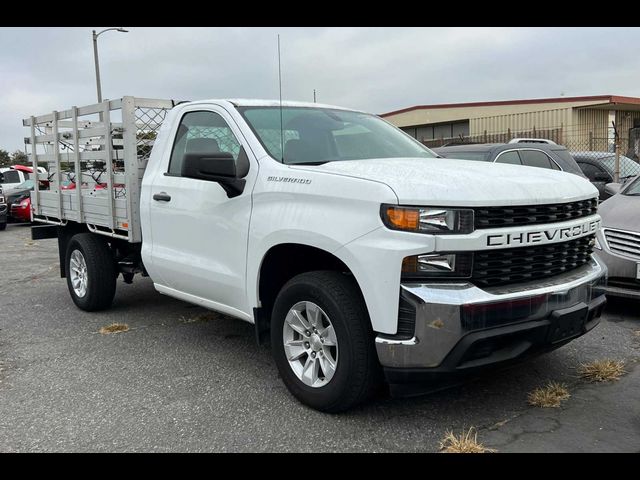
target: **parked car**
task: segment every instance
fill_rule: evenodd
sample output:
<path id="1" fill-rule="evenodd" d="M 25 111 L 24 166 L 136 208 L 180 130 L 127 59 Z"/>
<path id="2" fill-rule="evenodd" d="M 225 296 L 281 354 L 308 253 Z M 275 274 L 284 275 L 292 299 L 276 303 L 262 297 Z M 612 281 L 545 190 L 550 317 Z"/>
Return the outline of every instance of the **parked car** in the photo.
<path id="1" fill-rule="evenodd" d="M 0 192 L 0 231 L 5 230 L 7 223 L 7 216 L 8 206 L 5 199 L 4 195 Z"/>
<path id="2" fill-rule="evenodd" d="M 606 289 L 608 295 L 640 299 L 640 175 L 625 185 L 615 184 L 610 184 L 606 187 L 613 195 L 607 200 L 601 203 L 599 210 L 602 220 L 602 228 L 597 234 L 597 241 L 596 248 L 599 248 L 598 255 L 607 265 L 609 272 L 609 280 Z M 615 194 L 615 189 L 620 192 Z"/>
<path id="3" fill-rule="evenodd" d="M 12 221 L 23 222 L 31 222 L 31 204 L 30 193 L 34 188 L 34 181 L 30 179 L 25 181 L 11 191 L 10 195 L 6 195 L 6 202 L 9 207 L 9 216 Z"/>
<path id="4" fill-rule="evenodd" d="M 517 143 L 469 144 L 433 148 L 433 151 L 443 157 L 449 158 L 521 165 L 564 171 L 586 178 L 577 164 L 566 148 L 560 145 L 547 143 L 526 142 L 522 141 Z"/>
<path id="5" fill-rule="evenodd" d="M 609 152 L 572 151 L 571 154 L 583 172 L 598 189 L 600 194 L 600 200 L 605 200 L 611 196 L 605 189 L 606 184 L 612 183 L 614 179 L 615 159 L 615 153 Z M 640 164 L 626 156 L 620 155 L 620 180 L 623 182 L 640 174 Z"/>
<path id="6" fill-rule="evenodd" d="M 0 168 L 0 173 L 2 173 L 2 177 L 0 177 L 0 185 L 4 194 L 8 195 L 20 185 L 28 179 L 32 178 L 33 168 L 29 166 L 21 165 L 12 165 L 14 166 Z M 46 173 L 46 169 L 42 167 L 38 167 L 39 173 Z"/>

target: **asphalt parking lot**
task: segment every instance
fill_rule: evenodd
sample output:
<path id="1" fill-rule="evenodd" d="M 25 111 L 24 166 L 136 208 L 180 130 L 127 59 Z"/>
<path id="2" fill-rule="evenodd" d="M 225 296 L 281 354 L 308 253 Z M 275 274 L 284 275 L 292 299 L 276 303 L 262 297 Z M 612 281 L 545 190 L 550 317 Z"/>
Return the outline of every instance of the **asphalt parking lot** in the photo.
<path id="1" fill-rule="evenodd" d="M 640 304 L 629 301 L 611 301 L 598 328 L 558 350 L 506 371 L 488 373 L 464 385 L 422 397 L 407 399 L 382 398 L 344 414 L 330 415 L 315 412 L 293 400 L 280 380 L 268 348 L 256 346 L 252 326 L 158 294 L 149 279 L 136 278 L 132 286 L 120 282 L 112 310 L 94 314 L 78 311 L 68 295 L 65 281 L 58 276 L 57 241 L 51 240 L 31 241 L 28 225 L 10 225 L 0 236 L 3 254 L 0 260 L 0 451 L 310 451 L 435 452 L 446 431 L 476 426 L 480 442 L 501 452 L 640 452 Z M 602 358 L 625 360 L 628 373 L 615 383 L 589 384 L 578 378 L 575 368 L 578 364 Z M 527 405 L 527 393 L 550 380 L 565 382 L 572 396 L 559 408 L 541 409 Z M 114 322 L 126 322 L 130 331 L 111 335 L 98 334 L 99 329 Z"/>

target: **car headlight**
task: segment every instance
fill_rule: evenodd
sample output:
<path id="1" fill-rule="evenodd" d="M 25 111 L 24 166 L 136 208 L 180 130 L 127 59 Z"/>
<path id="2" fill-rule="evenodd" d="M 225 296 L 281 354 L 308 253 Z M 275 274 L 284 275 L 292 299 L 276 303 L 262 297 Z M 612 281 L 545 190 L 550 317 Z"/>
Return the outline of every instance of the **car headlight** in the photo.
<path id="1" fill-rule="evenodd" d="M 430 234 L 467 234 L 474 231 L 474 217 L 473 210 L 469 209 L 454 209 L 438 207 L 412 207 L 404 206 L 382 205 L 381 210 L 381 215 L 383 222 L 388 229 Z"/>
<path id="2" fill-rule="evenodd" d="M 473 259 L 473 254 L 469 252 L 461 252 L 457 253 L 434 253 L 405 257 L 402 264 L 402 277 L 407 279 L 418 278 L 469 278 L 471 274 Z"/>

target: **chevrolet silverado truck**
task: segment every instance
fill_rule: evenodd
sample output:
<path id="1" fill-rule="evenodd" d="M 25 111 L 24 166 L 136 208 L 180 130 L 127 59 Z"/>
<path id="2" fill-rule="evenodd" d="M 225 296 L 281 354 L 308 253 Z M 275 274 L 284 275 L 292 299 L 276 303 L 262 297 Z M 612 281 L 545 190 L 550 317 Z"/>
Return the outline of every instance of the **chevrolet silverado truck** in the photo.
<path id="1" fill-rule="evenodd" d="M 61 277 L 65 276 L 72 301 L 85 312 L 106 309 L 113 303 L 118 275 L 130 284 L 135 274 L 150 276 L 157 292 L 255 324 L 257 341 L 270 340 L 274 360 L 286 388 L 300 401 L 320 411 L 339 413 L 371 397 L 386 383 L 392 394 L 407 395 L 431 380 L 472 373 L 487 366 L 508 364 L 561 346 L 595 327 L 605 304 L 606 266 L 592 253 L 599 224 L 597 189 L 577 175 L 538 168 L 440 158 L 420 143 L 375 115 L 327 105 L 256 100 L 209 100 L 192 102 L 125 97 L 24 119 L 32 164 L 48 164 L 45 188 L 36 181 L 32 197 L 33 238 L 58 238 Z M 80 183 L 103 187 L 64 189 L 61 182 L 71 172 Z"/>

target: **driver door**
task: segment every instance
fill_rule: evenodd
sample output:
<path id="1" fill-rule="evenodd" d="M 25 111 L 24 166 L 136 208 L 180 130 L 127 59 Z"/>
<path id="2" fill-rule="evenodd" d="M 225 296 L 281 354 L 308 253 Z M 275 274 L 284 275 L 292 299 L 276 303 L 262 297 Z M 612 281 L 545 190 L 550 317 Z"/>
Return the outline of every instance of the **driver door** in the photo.
<path id="1" fill-rule="evenodd" d="M 162 171 L 157 172 L 151 188 L 150 214 L 153 267 L 166 293 L 243 318 L 250 314 L 245 289 L 245 275 L 247 252 L 247 241 L 251 208 L 251 194 L 257 171 L 257 164 L 246 146 L 241 150 L 243 138 L 234 121 L 223 108 L 212 106 L 200 107 L 194 105 L 183 113 L 175 133 L 169 158 L 165 158 Z M 182 177 L 181 170 L 185 153 L 212 153 L 229 152 L 237 162 L 239 155 L 248 155 L 250 165 L 244 189 L 240 195 L 230 198 L 219 182 Z"/>

